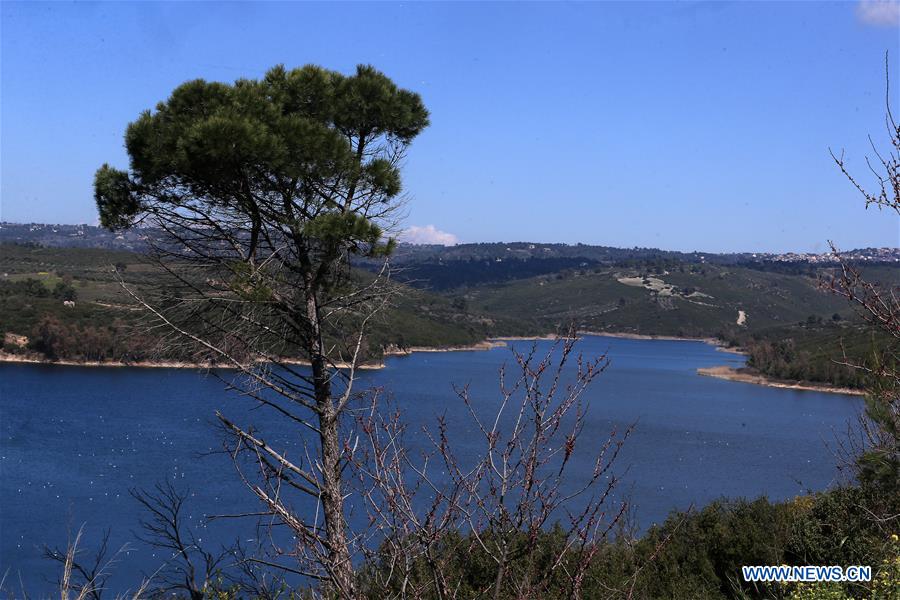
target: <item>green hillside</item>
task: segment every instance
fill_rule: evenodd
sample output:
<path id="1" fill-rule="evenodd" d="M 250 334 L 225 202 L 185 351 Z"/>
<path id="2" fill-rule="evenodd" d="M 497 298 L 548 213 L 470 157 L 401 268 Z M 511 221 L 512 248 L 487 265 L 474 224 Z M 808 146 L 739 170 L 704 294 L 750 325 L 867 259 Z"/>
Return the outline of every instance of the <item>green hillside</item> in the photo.
<path id="1" fill-rule="evenodd" d="M 772 378 L 796 381 L 826 383 L 842 387 L 861 388 L 870 384 L 868 372 L 848 365 L 872 366 L 876 353 L 882 361 L 896 362 L 896 341 L 882 332 L 873 332 L 871 328 L 856 321 L 847 321 L 842 318 L 834 318 L 830 320 L 814 320 L 791 326 L 771 328 L 755 332 L 739 332 L 727 342 L 747 350 L 749 367 Z"/>
<path id="2" fill-rule="evenodd" d="M 834 313 L 849 313 L 846 302 L 820 290 L 818 280 L 809 276 L 783 274 L 745 268 L 702 264 L 698 265 L 681 265 L 671 270 L 649 270 L 614 268 L 568 271 L 516 281 L 508 284 L 487 286 L 467 290 L 462 296 L 476 309 L 492 314 L 503 314 L 545 328 L 575 323 L 580 329 L 694 337 L 725 336 L 732 331 L 757 330 L 804 321 L 811 315 L 830 318 Z"/>
<path id="3" fill-rule="evenodd" d="M 177 350 L 159 345 L 159 332 L 150 328 L 117 281 L 115 269 L 129 285 L 145 291 L 153 287 L 157 273 L 140 255 L 128 252 L 96 249 L 54 248 L 0 244 L 0 332 L 7 334 L 4 347 L 7 352 L 37 351 L 49 357 L 79 360 L 125 360 L 180 359 Z M 452 299 L 402 286 L 392 309 L 373 322 L 367 356 L 376 359 L 385 348 L 419 346 L 460 346 L 478 343 L 493 333 L 498 321 L 457 308 Z M 65 300 L 74 301 L 74 306 L 64 304 Z"/>

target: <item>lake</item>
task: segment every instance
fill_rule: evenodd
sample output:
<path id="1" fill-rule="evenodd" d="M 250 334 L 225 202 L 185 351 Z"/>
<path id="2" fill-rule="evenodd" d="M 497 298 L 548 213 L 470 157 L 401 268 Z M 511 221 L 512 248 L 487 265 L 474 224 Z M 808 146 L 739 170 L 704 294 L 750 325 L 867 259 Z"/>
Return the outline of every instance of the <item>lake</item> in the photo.
<path id="1" fill-rule="evenodd" d="M 6 586 L 20 577 L 31 595 L 48 595 L 59 568 L 40 557 L 43 544 L 65 546 L 67 538 L 84 525 L 85 547 L 95 544 L 107 527 L 113 549 L 131 541 L 132 550 L 120 556 L 114 587 L 134 586 L 140 572 L 153 570 L 164 557 L 132 539 L 142 513 L 128 491 L 167 478 L 190 491 L 189 520 L 207 540 L 255 537 L 253 524 L 218 520 L 206 524 L 202 515 L 255 511 L 253 499 L 238 481 L 229 459 L 221 454 L 221 435 L 212 424 L 216 408 L 242 423 L 256 423 L 270 438 L 295 439 L 299 435 L 270 413 L 252 409 L 247 400 L 225 393 L 219 379 L 187 369 L 91 368 L 2 363 L 0 371 L 0 576 L 6 572 Z M 703 342 L 624 339 L 590 336 L 579 342 L 579 350 L 589 356 L 608 352 L 612 366 L 590 387 L 587 435 L 603 441 L 611 428 L 637 424 L 618 460 L 616 470 L 624 476 L 619 491 L 630 498 L 641 530 L 664 519 L 670 510 L 699 507 L 720 496 L 783 499 L 812 490 L 822 490 L 838 481 L 837 460 L 833 453 L 835 435 L 841 438 L 863 404 L 859 397 L 764 387 L 697 376 L 697 367 L 743 364 L 744 357 L 721 352 Z M 421 425 L 433 426 L 438 414 L 462 423 L 464 410 L 451 384 L 470 384 L 475 403 L 488 410 L 497 402 L 497 369 L 512 357 L 508 348 L 485 351 L 422 353 L 387 359 L 385 369 L 363 373 L 364 386 L 380 386 L 390 393 L 410 426 L 411 444 L 425 443 Z M 455 441 L 463 453 L 473 437 L 460 434 Z M 514 342 L 523 349 L 533 342 Z M 551 342 L 538 341 L 541 350 Z"/>

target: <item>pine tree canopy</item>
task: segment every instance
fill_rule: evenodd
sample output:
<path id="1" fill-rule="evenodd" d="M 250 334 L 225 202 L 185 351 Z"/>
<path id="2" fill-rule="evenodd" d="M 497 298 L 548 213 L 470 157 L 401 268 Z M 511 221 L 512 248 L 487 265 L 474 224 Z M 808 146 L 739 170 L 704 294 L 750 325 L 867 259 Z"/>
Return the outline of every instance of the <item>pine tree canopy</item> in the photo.
<path id="1" fill-rule="evenodd" d="M 428 113 L 418 94 L 402 89 L 372 66 L 359 66 L 351 77 L 312 65 L 290 70 L 277 65 L 260 80 L 242 79 L 230 84 L 193 80 L 178 86 L 166 101 L 143 113 L 126 128 L 125 143 L 131 166 L 127 172 L 104 164 L 95 175 L 95 197 L 103 225 L 114 230 L 129 227 L 151 215 L 154 224 L 177 229 L 203 227 L 246 232 L 246 258 L 252 258 L 262 238 L 277 231 L 328 254 L 342 252 L 377 254 L 389 251 L 393 244 L 384 234 L 383 221 L 401 192 L 400 162 L 407 146 L 429 123 Z"/>

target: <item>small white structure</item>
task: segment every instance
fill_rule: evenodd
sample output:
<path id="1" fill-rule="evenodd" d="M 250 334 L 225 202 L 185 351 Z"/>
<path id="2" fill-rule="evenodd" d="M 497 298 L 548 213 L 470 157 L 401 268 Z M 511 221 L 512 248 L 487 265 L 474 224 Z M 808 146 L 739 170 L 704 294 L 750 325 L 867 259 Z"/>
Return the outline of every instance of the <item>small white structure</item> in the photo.
<path id="1" fill-rule="evenodd" d="M 74 308 L 75 306 L 75 302 L 70 300 L 64 300 L 62 304 L 66 307 Z"/>

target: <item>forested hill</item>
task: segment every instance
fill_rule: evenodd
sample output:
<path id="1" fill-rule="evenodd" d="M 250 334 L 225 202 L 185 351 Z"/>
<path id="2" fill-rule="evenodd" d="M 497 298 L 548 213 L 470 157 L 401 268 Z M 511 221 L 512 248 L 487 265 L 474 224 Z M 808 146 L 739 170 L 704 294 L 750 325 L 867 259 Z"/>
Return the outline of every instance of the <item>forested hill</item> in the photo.
<path id="1" fill-rule="evenodd" d="M 736 267 L 794 275 L 815 276 L 821 268 L 837 263 L 833 254 L 805 254 L 680 252 L 650 248 L 625 248 L 580 244 L 546 244 L 526 242 L 462 244 L 453 246 L 428 246 L 401 244 L 392 260 L 399 268 L 398 277 L 416 287 L 443 291 L 492 283 L 499 283 L 572 269 L 615 267 L 650 270 L 659 273 L 689 265 Z M 900 248 L 866 248 L 841 252 L 841 257 L 860 264 L 900 266 Z"/>
<path id="2" fill-rule="evenodd" d="M 384 350 L 420 346 L 466 346 L 493 336 L 547 334 L 571 325 L 587 331 L 716 338 L 750 349 L 752 365 L 771 376 L 856 384 L 847 370 L 833 366 L 843 339 L 854 340 L 849 346 L 863 354 L 870 345 L 861 322 L 844 300 L 823 291 L 821 283 L 836 266 L 829 256 L 682 253 L 651 249 L 521 242 L 459 245 L 454 247 L 400 245 L 393 259 L 395 278 L 407 284 L 393 307 L 376 325 L 369 340 L 368 355 L 377 358 Z M 156 340 L 136 324 L 138 312 L 129 308 L 112 274 L 112 265 L 134 286 L 154 286 L 154 275 L 138 251 L 153 232 L 139 229 L 120 236 L 89 226 L 2 225 L 0 232 L 0 322 L 7 352 L 38 352 L 48 357 L 81 360 L 146 360 L 181 357 L 160 355 Z M 867 249 L 845 254 L 886 289 L 900 286 L 900 253 L 895 249 Z M 827 337 L 827 351 L 818 350 Z"/>

